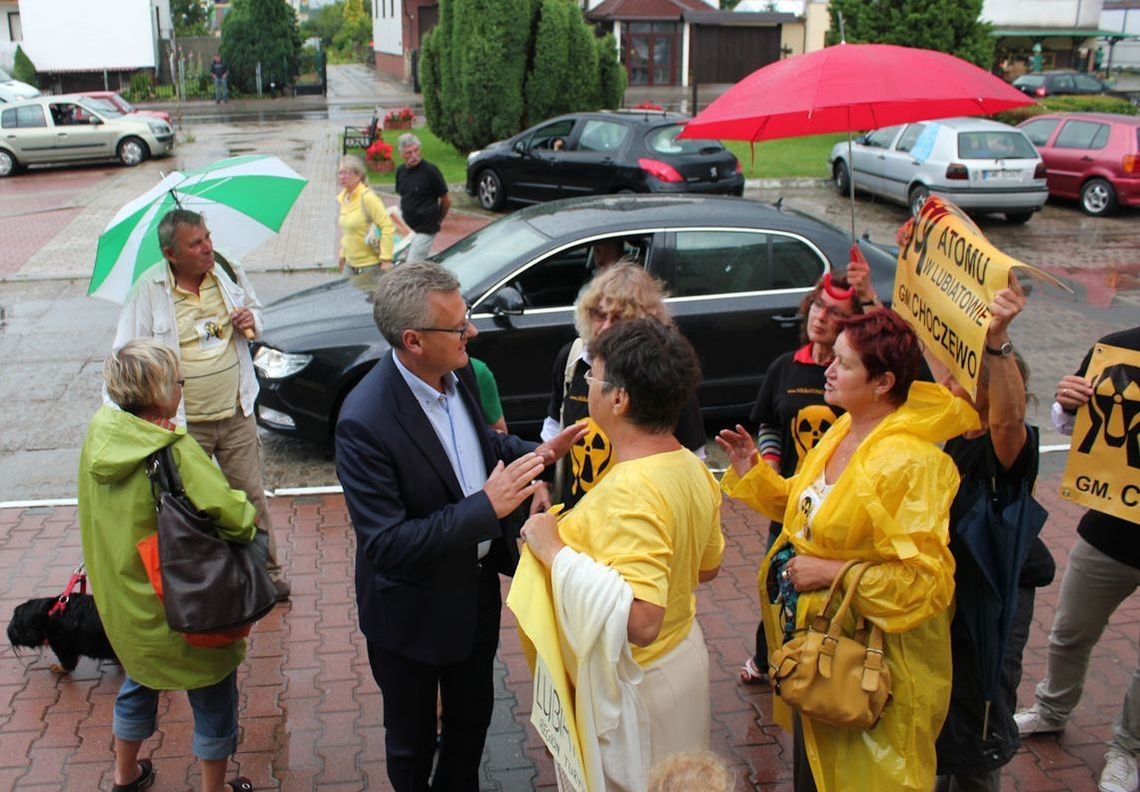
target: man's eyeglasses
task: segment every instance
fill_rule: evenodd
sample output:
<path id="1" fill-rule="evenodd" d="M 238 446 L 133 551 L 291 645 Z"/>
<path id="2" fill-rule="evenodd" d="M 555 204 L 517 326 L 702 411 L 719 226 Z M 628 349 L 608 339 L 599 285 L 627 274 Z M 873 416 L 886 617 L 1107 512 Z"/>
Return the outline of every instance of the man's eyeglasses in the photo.
<path id="1" fill-rule="evenodd" d="M 423 327 L 411 328 L 419 332 L 438 332 L 453 333 L 457 334 L 460 341 L 465 340 L 469 334 L 471 326 L 471 321 L 472 309 L 468 307 L 464 316 L 464 323 L 462 327 L 457 328 Z"/>
<path id="2" fill-rule="evenodd" d="M 588 385 L 596 384 L 603 389 L 612 384 L 605 380 L 594 377 L 587 373 L 588 374 L 584 374 L 584 379 Z"/>
<path id="3" fill-rule="evenodd" d="M 849 318 L 852 314 L 832 306 L 827 305 L 823 300 L 817 297 L 812 302 L 811 307 L 824 312 L 830 318 L 836 320 Z"/>

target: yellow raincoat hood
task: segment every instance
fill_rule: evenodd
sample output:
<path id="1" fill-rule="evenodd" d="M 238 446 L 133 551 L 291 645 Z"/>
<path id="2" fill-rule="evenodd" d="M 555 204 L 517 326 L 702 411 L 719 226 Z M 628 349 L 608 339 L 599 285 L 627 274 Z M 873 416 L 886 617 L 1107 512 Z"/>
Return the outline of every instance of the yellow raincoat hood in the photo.
<path id="1" fill-rule="evenodd" d="M 805 457 L 796 476 L 783 480 L 766 464 L 758 464 L 741 479 L 731 469 L 721 483 L 726 493 L 784 525 L 783 532 L 760 567 L 760 600 L 769 647 L 783 643 L 779 611 L 768 602 L 766 581 L 771 554 L 790 541 L 798 554 L 833 559 L 861 559 L 876 564 L 862 577 L 853 607 L 886 632 L 886 657 L 893 675 L 893 697 L 880 722 L 870 730 L 838 729 L 803 719 L 805 747 L 819 791 L 877 789 L 930 791 L 936 766 L 934 743 L 949 705 L 951 674 L 948 607 L 953 597 L 954 561 L 948 547 L 949 508 L 960 480 L 953 462 L 935 445 L 981 425 L 973 408 L 938 384 L 913 383 L 906 403 L 886 418 L 863 441 L 814 516 L 809 540 L 803 531 L 805 518 L 798 506 L 803 490 L 822 476 L 827 461 L 850 429 L 850 414 L 844 414 Z M 797 607 L 797 629 L 802 628 L 818 610 L 827 591 L 801 592 Z M 774 718 L 790 729 L 790 712 L 774 697 Z"/>

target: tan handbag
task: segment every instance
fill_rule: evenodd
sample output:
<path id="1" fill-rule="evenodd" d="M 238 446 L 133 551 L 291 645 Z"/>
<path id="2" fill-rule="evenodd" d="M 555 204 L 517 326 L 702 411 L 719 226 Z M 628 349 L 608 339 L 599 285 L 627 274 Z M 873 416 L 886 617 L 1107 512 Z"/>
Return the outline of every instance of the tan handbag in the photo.
<path id="1" fill-rule="evenodd" d="M 859 581 L 871 564 L 849 561 L 843 568 L 831 586 L 826 601 L 811 622 L 806 633 L 798 634 L 771 654 L 769 679 L 774 691 L 785 703 L 805 716 L 822 723 L 833 726 L 869 729 L 877 723 L 890 698 L 891 674 L 885 660 L 882 631 L 856 614 L 855 637 L 842 636 L 842 627 Z M 841 585 L 853 570 L 843 598 L 833 617 L 828 619 L 827 614 Z"/>

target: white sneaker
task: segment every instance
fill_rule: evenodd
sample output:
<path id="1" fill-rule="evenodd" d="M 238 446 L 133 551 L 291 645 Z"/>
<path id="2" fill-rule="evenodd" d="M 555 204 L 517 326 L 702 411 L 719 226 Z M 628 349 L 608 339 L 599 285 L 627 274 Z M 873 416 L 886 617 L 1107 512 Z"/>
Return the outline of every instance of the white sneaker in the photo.
<path id="1" fill-rule="evenodd" d="M 1035 734 L 1058 733 L 1064 729 L 1065 725 L 1064 721 L 1055 721 L 1048 718 L 1034 706 L 1015 713 L 1014 718 L 1020 737 Z"/>
<path id="2" fill-rule="evenodd" d="M 1099 780 L 1098 789 L 1102 792 L 1136 792 L 1139 783 L 1136 762 L 1133 756 L 1124 752 L 1117 748 L 1111 748 L 1106 755 L 1106 763 Z"/>

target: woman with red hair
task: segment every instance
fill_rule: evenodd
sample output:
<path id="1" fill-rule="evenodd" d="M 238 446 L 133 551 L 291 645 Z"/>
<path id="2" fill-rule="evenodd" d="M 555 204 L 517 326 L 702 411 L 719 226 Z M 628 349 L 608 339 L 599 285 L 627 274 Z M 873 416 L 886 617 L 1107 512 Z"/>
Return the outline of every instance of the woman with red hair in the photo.
<path id="1" fill-rule="evenodd" d="M 885 632 L 886 660 L 893 676 L 892 699 L 879 722 L 869 730 L 834 727 L 789 713 L 775 697 L 776 719 L 795 730 L 795 786 L 797 790 L 881 789 L 929 791 L 934 784 L 936 738 L 949 705 L 951 670 L 948 608 L 953 595 L 954 562 L 948 547 L 948 509 L 959 482 L 956 467 L 936 445 L 979 425 L 977 414 L 941 385 L 915 381 L 921 367 L 921 345 L 911 328 L 893 311 L 879 310 L 841 320 L 833 358 L 825 373 L 825 401 L 846 410 L 802 461 L 795 475 L 783 479 L 768 464 L 759 464 L 756 446 L 743 427 L 722 431 L 717 439 L 733 465 L 721 484 L 727 493 L 784 526 L 760 568 L 761 604 L 769 647 L 779 647 L 817 613 L 845 562 L 853 559 L 872 563 L 855 588 L 853 608 Z"/>

